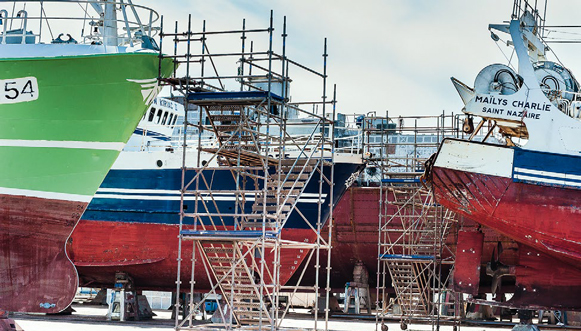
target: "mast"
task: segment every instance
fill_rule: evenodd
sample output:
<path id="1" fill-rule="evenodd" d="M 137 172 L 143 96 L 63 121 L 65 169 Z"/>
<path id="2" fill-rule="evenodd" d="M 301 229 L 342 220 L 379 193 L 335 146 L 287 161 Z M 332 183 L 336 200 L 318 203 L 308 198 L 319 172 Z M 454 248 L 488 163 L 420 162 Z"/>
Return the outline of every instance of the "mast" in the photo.
<path id="1" fill-rule="evenodd" d="M 103 41 L 104 45 L 109 46 L 118 46 L 119 44 L 118 38 L 117 21 L 117 15 L 116 11 L 115 0 L 104 0 L 104 8 L 103 31 Z"/>

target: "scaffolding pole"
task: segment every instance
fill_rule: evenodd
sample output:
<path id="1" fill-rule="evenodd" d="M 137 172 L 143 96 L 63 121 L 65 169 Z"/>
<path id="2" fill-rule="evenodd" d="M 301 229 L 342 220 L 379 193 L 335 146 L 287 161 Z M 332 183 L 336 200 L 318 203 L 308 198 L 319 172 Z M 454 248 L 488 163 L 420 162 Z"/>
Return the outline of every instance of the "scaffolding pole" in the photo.
<path id="1" fill-rule="evenodd" d="M 432 194 L 423 184 L 421 176 L 424 171 L 424 164 L 435 151 L 442 140 L 448 137 L 456 137 L 464 134 L 458 125 L 459 121 L 456 116 L 443 113 L 439 116 L 389 117 L 386 111 L 386 117 L 370 114 L 361 119 L 363 148 L 369 167 L 375 171 L 367 171 L 365 181 L 378 183 L 380 187 L 377 261 L 377 302 L 376 329 L 385 330 L 385 319 L 399 319 L 403 330 L 413 321 L 419 320 L 431 322 L 433 329 L 439 329 L 440 321 L 458 322 L 455 305 L 459 302 L 457 295 L 450 290 L 449 281 L 453 269 L 454 253 L 446 244 L 446 240 L 451 231 L 457 231 L 455 215 L 436 203 Z M 395 297 L 389 298 L 390 289 L 395 293 Z"/>
<path id="2" fill-rule="evenodd" d="M 322 73 L 286 58 L 286 16 L 282 28 L 282 55 L 273 51 L 274 19 L 271 11 L 269 27 L 264 29 L 247 29 L 243 19 L 241 31 L 208 31 L 204 20 L 201 32 L 193 32 L 190 14 L 187 31 L 179 33 L 177 23 L 173 33 L 160 33 L 161 38 L 172 38 L 174 45 L 173 59 L 182 65 L 170 79 L 161 80 L 162 84 L 171 86 L 173 93 L 181 94 L 186 111 L 183 130 L 179 237 L 175 311 L 175 330 L 208 327 L 195 322 L 206 300 L 218 300 L 216 319 L 228 330 L 251 325 L 259 329 L 279 330 L 290 305 L 282 306 L 279 299 L 282 292 L 292 296 L 299 290 L 310 290 L 319 296 L 319 284 L 302 286 L 302 279 L 311 258 L 315 257 L 315 271 L 318 281 L 321 251 L 325 250 L 327 254 L 324 318 L 324 330 L 328 328 L 332 225 L 326 238 L 322 231 L 326 221 L 332 219 L 335 152 L 334 146 L 336 87 L 331 101 L 327 101 L 327 40 L 324 41 Z M 320 103 L 302 100 L 292 104 L 289 99 L 289 66 L 304 71 L 321 82 L 322 94 Z M 209 52 L 220 42 L 211 43 L 222 37 L 240 38 L 241 52 Z M 299 136 L 289 129 L 298 125 L 301 117 L 314 119 Z M 237 73 L 219 74 L 219 66 L 228 62 L 237 64 Z M 254 38 L 264 41 L 264 33 L 267 39 L 267 50 L 258 52 Z M 199 113 L 198 121 L 187 116 L 191 105 L 195 105 Z M 322 106 L 322 115 L 303 109 L 304 105 Z M 314 198 L 318 207 L 315 212 L 306 207 Z M 190 274 L 190 286 L 186 289 L 182 284 L 186 274 Z M 326 104 L 333 104 L 332 116 L 327 116 Z M 300 275 L 294 285 L 289 280 L 295 272 Z M 302 271 L 298 261 L 307 260 Z M 208 135 L 213 136 L 213 143 L 208 145 Z M 196 65 L 200 73 L 192 78 Z M 182 262 L 191 255 L 190 265 Z M 179 319 L 180 308 L 186 318 Z M 191 128 L 197 133 L 195 137 L 191 135 Z M 195 43 L 201 45 L 196 53 Z M 315 329 L 318 322 L 315 312 Z M 195 299 L 198 292 L 202 298 Z"/>

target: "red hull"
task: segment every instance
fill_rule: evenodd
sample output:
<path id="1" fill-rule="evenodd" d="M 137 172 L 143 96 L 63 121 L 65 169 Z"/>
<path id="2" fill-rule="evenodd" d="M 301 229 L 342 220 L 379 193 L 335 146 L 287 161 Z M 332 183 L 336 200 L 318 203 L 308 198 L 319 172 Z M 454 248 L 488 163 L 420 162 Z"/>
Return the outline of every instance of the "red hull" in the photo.
<path id="1" fill-rule="evenodd" d="M 531 309 L 572 310 L 581 310 L 581 303 L 579 299 L 581 296 L 581 270 L 578 268 L 567 263 L 563 263 L 546 254 L 520 244 L 519 264 L 515 267 L 517 284 L 513 298 L 507 303 L 514 307 L 524 307 Z"/>
<path id="2" fill-rule="evenodd" d="M 581 190 L 569 189 L 513 182 L 511 178 L 492 176 L 434 167 L 432 181 L 438 201 L 449 209 L 456 211 L 521 243 L 568 262 L 577 267 L 581 267 L 581 210 L 578 204 L 581 199 Z"/>
<path id="3" fill-rule="evenodd" d="M 138 288 L 147 289 L 174 290 L 177 277 L 178 237 L 178 225 L 171 225 L 81 220 L 75 229 L 67 246 L 68 253 L 78 269 L 81 281 L 81 286 L 104 287 L 113 287 L 116 272 L 126 272 L 131 276 Z M 280 283 L 285 284 L 301 264 L 308 252 L 308 249 L 283 249 L 281 253 Z M 181 275 L 183 287 L 188 291 L 191 272 L 192 242 L 186 242 L 182 247 L 183 261 L 188 261 L 182 264 Z M 282 235 L 283 239 L 305 242 L 313 242 L 315 237 L 311 230 L 301 229 L 284 229 Z M 200 290 L 206 290 L 210 288 L 204 267 L 198 255 L 196 266 L 196 288 Z M 272 255 L 267 255 L 268 266 L 272 265 Z"/>
<path id="4" fill-rule="evenodd" d="M 129 273 L 134 279 L 137 286 L 143 288 L 171 290 L 175 288 L 177 265 L 177 226 L 169 225 L 80 220 L 67 247 L 68 252 L 78 269 L 81 279 L 81 285 L 98 287 L 103 286 L 109 287 L 113 285 L 115 272 L 122 271 Z M 348 189 L 334 210 L 334 221 L 331 286 L 335 288 L 343 288 L 346 282 L 352 281 L 353 267 L 357 261 L 363 261 L 370 273 L 370 281 L 374 287 L 377 264 L 377 243 L 379 187 L 354 187 Z M 498 242 L 502 242 L 504 247 L 503 262 L 511 265 L 517 262 L 516 243 L 488 229 L 483 229 L 485 240 L 482 256 L 483 263 L 489 261 Z M 305 259 L 307 251 L 285 249 L 281 271 L 281 282 L 286 283 L 289 278 L 292 285 L 298 278 L 298 273 L 293 275 Z M 314 239 L 312 231 L 308 230 L 293 229 L 284 231 L 283 238 L 301 241 Z M 195 267 L 203 272 L 196 277 L 200 289 L 208 289 L 208 281 L 201 263 Z M 314 256 L 306 273 L 303 284 L 314 284 Z M 187 263 L 180 276 L 187 281 L 191 278 L 191 265 Z M 186 244 L 184 261 L 190 261 L 192 247 Z M 456 240 L 452 234 L 446 242 L 453 248 Z M 477 226 L 472 222 L 466 219 L 464 227 L 468 228 Z M 320 284 L 325 284 L 325 273 L 321 271 Z M 322 253 L 322 265 L 326 264 L 326 254 Z M 328 231 L 326 227 L 323 232 L 325 237 Z"/>
<path id="5" fill-rule="evenodd" d="M 369 272 L 371 285 L 375 286 L 377 268 L 379 212 L 380 187 L 353 187 L 348 189 L 333 211 L 334 221 L 332 258 L 332 288 L 343 288 L 346 282 L 352 281 L 353 269 L 357 261 L 363 261 Z M 508 264 L 517 263 L 517 246 L 515 242 L 489 229 L 482 229 L 485 236 L 481 259 L 484 263 L 489 262 L 499 240 L 504 246 L 503 262 Z M 453 230 L 445 242 L 454 252 L 456 243 Z M 479 225 L 465 218 L 463 225 L 465 229 L 474 228 Z M 490 285 L 490 278 L 483 278 L 482 288 Z M 312 281 L 315 275 L 311 272 L 305 276 Z M 324 277 L 320 277 L 320 282 L 324 281 Z M 393 226 L 400 225 L 394 221 Z M 399 234 L 394 234 L 394 239 Z M 309 271 L 314 269 L 309 267 Z"/>
<path id="6" fill-rule="evenodd" d="M 65 253 L 65 243 L 76 222 L 86 207 L 86 203 L 19 196 L 5 195 L 0 195 L 0 252 L 0 309 L 12 311 L 55 313 L 67 307 L 75 296 L 77 285 L 77 272 Z"/>
<path id="7" fill-rule="evenodd" d="M 510 307 L 532 309 L 581 310 L 581 283 L 581 229 L 578 224 L 581 220 L 581 212 L 577 203 L 581 200 L 581 191 L 576 190 L 514 182 L 509 178 L 471 173 L 443 168 L 434 167 L 432 181 L 437 200 L 448 208 L 458 212 L 519 242 L 519 255 L 517 263 L 503 263 L 514 266 L 516 282 L 513 298 L 504 305 Z"/>

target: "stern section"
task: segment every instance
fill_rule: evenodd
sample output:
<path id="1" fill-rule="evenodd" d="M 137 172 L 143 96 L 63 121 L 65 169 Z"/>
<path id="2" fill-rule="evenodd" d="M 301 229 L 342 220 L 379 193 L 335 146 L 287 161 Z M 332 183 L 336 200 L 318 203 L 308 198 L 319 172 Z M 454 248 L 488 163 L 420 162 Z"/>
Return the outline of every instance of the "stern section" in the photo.
<path id="1" fill-rule="evenodd" d="M 581 221 L 581 162 L 581 158 L 571 156 L 530 151 L 521 149 L 455 140 L 444 140 L 436 158 L 430 176 L 437 200 L 446 207 L 519 242 L 567 262 L 577 267 L 581 267 L 581 229 L 578 225 Z"/>

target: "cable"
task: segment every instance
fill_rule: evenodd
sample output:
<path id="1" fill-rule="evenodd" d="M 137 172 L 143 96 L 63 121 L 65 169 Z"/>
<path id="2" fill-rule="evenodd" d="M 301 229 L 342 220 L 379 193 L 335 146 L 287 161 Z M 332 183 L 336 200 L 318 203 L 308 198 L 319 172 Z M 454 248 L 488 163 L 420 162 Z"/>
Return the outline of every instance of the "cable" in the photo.
<path id="1" fill-rule="evenodd" d="M 10 28 L 8 29 L 12 30 L 12 25 L 14 20 L 15 10 L 16 1 L 14 1 L 13 4 L 12 14 L 11 15 L 12 17 L 10 21 Z"/>
<path id="2" fill-rule="evenodd" d="M 42 13 L 44 14 L 46 23 L 49 30 L 50 36 L 51 34 L 51 39 L 54 40 L 54 36 L 52 32 L 52 30 L 50 26 L 50 24 L 47 18 L 47 15 L 44 9 L 44 6 L 42 6 L 41 9 Z"/>
<path id="3" fill-rule="evenodd" d="M 80 39 L 84 39 L 84 32 L 86 25 L 86 21 L 88 14 L 87 10 L 88 6 L 88 3 L 86 3 L 86 7 L 84 9 L 80 3 L 78 3 L 78 4 L 84 12 L 83 25 L 83 27 L 81 31 Z"/>
<path id="4" fill-rule="evenodd" d="M 558 63 L 562 66 L 566 68 L 566 67 L 563 63 L 559 58 L 555 52 L 553 51 L 551 47 L 548 47 L 547 42 L 545 40 L 542 36 L 538 36 L 542 43 L 546 46 L 547 46 L 549 51 L 554 55 Z"/>
<path id="5" fill-rule="evenodd" d="M 499 41 L 503 41 L 501 42 L 505 43 L 503 40 L 499 39 L 500 40 L 495 42 L 495 43 L 507 61 L 508 62 L 508 66 L 514 70 L 515 71 L 517 71 L 512 64 L 512 59 L 515 52 L 514 47 L 513 49 L 510 58 L 508 58 L 502 48 L 500 47 L 499 42 Z"/>

